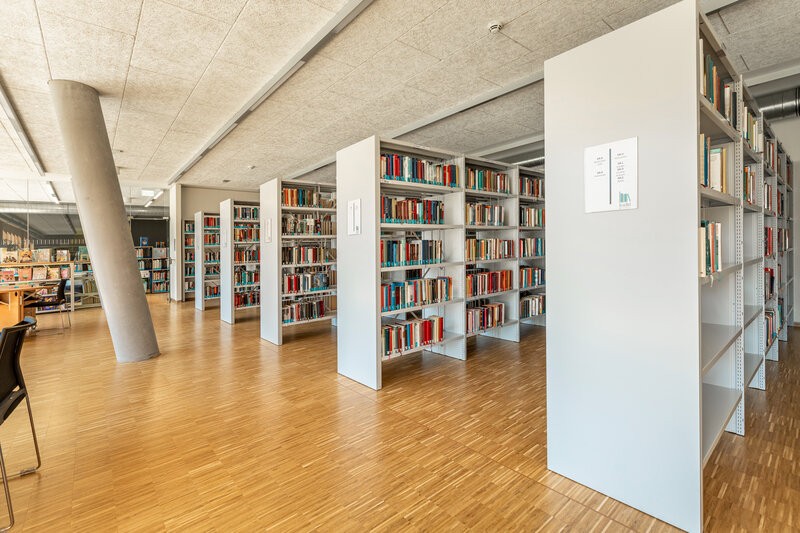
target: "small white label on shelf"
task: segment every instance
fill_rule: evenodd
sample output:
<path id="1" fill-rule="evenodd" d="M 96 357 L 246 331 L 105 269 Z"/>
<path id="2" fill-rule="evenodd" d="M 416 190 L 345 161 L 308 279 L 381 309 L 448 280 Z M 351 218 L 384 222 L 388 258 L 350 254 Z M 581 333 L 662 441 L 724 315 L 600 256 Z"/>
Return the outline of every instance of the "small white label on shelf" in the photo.
<path id="1" fill-rule="evenodd" d="M 634 137 L 605 144 L 585 148 L 584 157 L 585 212 L 589 213 L 630 209 L 636 209 L 638 205 L 638 138 Z"/>
<path id="2" fill-rule="evenodd" d="M 360 209 L 361 203 L 360 199 L 349 200 L 347 208 L 348 218 L 348 235 L 361 235 L 361 213 Z"/>

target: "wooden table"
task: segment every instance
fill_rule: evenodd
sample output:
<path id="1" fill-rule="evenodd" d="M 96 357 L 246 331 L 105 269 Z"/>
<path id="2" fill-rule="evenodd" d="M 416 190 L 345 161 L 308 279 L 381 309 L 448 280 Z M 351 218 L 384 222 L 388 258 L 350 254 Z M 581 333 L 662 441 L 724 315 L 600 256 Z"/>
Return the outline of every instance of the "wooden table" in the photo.
<path id="1" fill-rule="evenodd" d="M 12 326 L 22 321 L 25 315 L 24 300 L 26 293 L 49 288 L 44 285 L 20 285 L 10 286 L 0 286 L 0 328 Z"/>

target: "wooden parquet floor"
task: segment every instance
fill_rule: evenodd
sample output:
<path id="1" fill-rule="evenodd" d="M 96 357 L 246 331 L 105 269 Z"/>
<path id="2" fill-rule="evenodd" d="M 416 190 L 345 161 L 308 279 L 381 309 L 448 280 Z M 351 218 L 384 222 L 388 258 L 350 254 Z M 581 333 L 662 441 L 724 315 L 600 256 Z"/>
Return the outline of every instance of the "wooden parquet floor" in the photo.
<path id="1" fill-rule="evenodd" d="M 40 335 L 25 343 L 23 368 L 31 395 L 44 463 L 39 473 L 10 481 L 18 531 L 206 531 L 501 531 L 656 532 L 676 530 L 664 523 L 546 470 L 544 329 L 526 326 L 520 345 L 485 338 L 473 339 L 480 349 L 466 364 L 436 355 L 413 356 L 385 365 L 383 390 L 375 392 L 336 374 L 335 329 L 320 323 L 290 332 L 285 346 L 278 348 L 259 339 L 256 317 L 231 326 L 218 321 L 218 311 L 196 312 L 191 304 L 167 304 L 162 297 L 150 299 L 163 356 L 141 364 L 116 364 L 101 310 L 74 312 L 72 329 L 63 335 Z M 800 357 L 783 346 L 782 363 L 768 363 L 768 392 L 748 391 L 747 438 L 725 435 L 706 469 L 706 523 L 708 531 L 788 531 L 800 528 Z M 0 427 L 0 440 L 11 472 L 35 462 L 23 406 Z M 57 323 L 54 317 L 43 321 L 42 327 Z"/>

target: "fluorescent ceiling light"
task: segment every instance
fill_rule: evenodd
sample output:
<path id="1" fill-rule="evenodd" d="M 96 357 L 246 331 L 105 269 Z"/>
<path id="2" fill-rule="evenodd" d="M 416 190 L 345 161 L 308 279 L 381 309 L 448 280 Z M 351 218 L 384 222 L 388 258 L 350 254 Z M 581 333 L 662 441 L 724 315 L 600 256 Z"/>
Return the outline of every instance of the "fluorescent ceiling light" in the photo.
<path id="1" fill-rule="evenodd" d="M 153 196 L 153 200 L 154 200 L 158 199 L 163 193 L 164 191 L 165 190 L 161 189 Z"/>
<path id="2" fill-rule="evenodd" d="M 0 82 L 0 106 L 3 110 L 15 131 L 24 148 L 40 175 L 44 177 L 45 173 L 43 166 L 24 129 L 8 97 L 2 84 Z"/>
<path id="3" fill-rule="evenodd" d="M 150 207 L 154 200 L 152 199 L 151 199 L 143 206 L 146 208 Z"/>
<path id="4" fill-rule="evenodd" d="M 155 195 L 155 191 L 151 189 L 141 189 L 141 195 L 143 196 L 152 197 Z"/>

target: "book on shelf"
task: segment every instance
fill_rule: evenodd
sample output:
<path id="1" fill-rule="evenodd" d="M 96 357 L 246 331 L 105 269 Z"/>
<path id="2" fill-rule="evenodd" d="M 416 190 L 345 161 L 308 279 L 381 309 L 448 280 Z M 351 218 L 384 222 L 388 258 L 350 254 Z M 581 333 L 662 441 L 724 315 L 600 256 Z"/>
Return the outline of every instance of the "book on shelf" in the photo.
<path id="1" fill-rule="evenodd" d="M 233 252 L 234 257 L 233 259 L 235 263 L 243 263 L 247 262 L 252 263 L 256 263 L 260 261 L 260 247 L 255 248 L 243 249 L 235 249 Z"/>
<path id="2" fill-rule="evenodd" d="M 443 249 L 441 240 L 416 239 L 412 240 L 380 239 L 380 265 L 383 267 L 389 267 L 419 265 L 423 265 L 441 263 L 443 259 Z"/>
<path id="3" fill-rule="evenodd" d="M 51 280 L 57 280 L 61 279 L 61 272 L 62 268 L 69 268 L 67 267 L 47 267 L 46 279 Z"/>
<path id="4" fill-rule="evenodd" d="M 235 243 L 257 243 L 260 239 L 260 230 L 258 226 L 247 226 L 245 227 L 235 227 L 233 230 L 233 238 Z"/>
<path id="5" fill-rule="evenodd" d="M 456 188 L 460 186 L 458 165 L 448 162 L 428 160 L 404 155 L 387 153 L 381 155 L 381 179 L 442 186 Z"/>
<path id="6" fill-rule="evenodd" d="M 749 166 L 744 166 L 743 173 L 743 198 L 746 203 L 752 205 L 756 204 L 756 189 L 757 177 L 755 169 Z"/>
<path id="7" fill-rule="evenodd" d="M 784 252 L 790 248 L 791 244 L 791 228 L 778 228 L 777 238 L 778 244 L 778 252 Z"/>
<path id="8" fill-rule="evenodd" d="M 520 258 L 540 257 L 545 255 L 544 238 L 539 237 L 535 238 L 520 238 L 519 240 Z"/>
<path id="9" fill-rule="evenodd" d="M 441 342 L 444 337 L 444 319 L 440 316 L 433 315 L 422 319 L 407 320 L 383 325 L 381 330 L 383 357 L 389 357 L 399 355 L 407 351 Z"/>
<path id="10" fill-rule="evenodd" d="M 520 195 L 523 196 L 533 197 L 541 199 L 544 199 L 544 178 L 525 176 L 521 175 L 519 179 L 520 185 Z"/>
<path id="11" fill-rule="evenodd" d="M 742 134 L 747 145 L 755 152 L 763 152 L 764 146 L 763 132 L 760 131 L 758 120 L 754 114 L 749 110 L 747 106 L 744 106 L 744 112 L 743 114 L 746 119 Z"/>
<path id="12" fill-rule="evenodd" d="M 316 268 L 311 270 L 299 273 L 287 274 L 283 274 L 282 287 L 282 294 L 289 295 L 296 293 L 304 293 L 308 292 L 328 290 L 335 286 L 336 275 L 336 271 L 331 269 L 320 269 Z"/>
<path id="13" fill-rule="evenodd" d="M 511 194 L 511 179 L 507 173 L 488 169 L 467 168 L 466 184 L 465 182 L 466 189 L 487 192 L 494 192 L 507 194 Z"/>
<path id="14" fill-rule="evenodd" d="M 204 250 L 204 263 L 216 263 L 220 262 L 221 254 L 220 250 Z"/>
<path id="15" fill-rule="evenodd" d="M 774 229 L 767 225 L 764 229 L 764 256 L 771 256 L 775 252 L 773 240 L 774 234 Z"/>
<path id="16" fill-rule="evenodd" d="M 52 250 L 48 248 L 43 248 L 34 250 L 34 262 L 46 263 L 51 262 L 52 257 Z"/>
<path id="17" fill-rule="evenodd" d="M 768 168 L 774 171 L 776 168 L 776 163 L 777 153 L 774 139 L 766 139 L 764 142 L 764 149 L 763 154 L 764 162 Z"/>
<path id="18" fill-rule="evenodd" d="M 764 207 L 767 211 L 774 212 L 775 208 L 773 198 L 773 186 L 768 183 L 764 183 Z"/>
<path id="19" fill-rule="evenodd" d="M 33 250 L 27 249 L 20 249 L 19 252 L 19 262 L 22 263 L 29 262 L 33 262 L 34 258 L 33 257 Z"/>
<path id="20" fill-rule="evenodd" d="M 504 207 L 501 205 L 467 202 L 466 205 L 466 225 L 473 225 L 498 226 L 505 226 Z"/>
<path id="21" fill-rule="evenodd" d="M 258 269 L 249 270 L 244 267 L 239 266 L 234 268 L 233 277 L 234 286 L 244 286 L 256 284 L 260 282 L 260 274 Z"/>
<path id="22" fill-rule="evenodd" d="M 335 261 L 335 248 L 331 248 L 324 246 L 295 246 L 291 247 L 282 247 L 282 264 L 322 263 Z"/>
<path id="23" fill-rule="evenodd" d="M 70 254 L 69 250 L 56 250 L 56 262 L 66 262 L 70 260 Z"/>
<path id="24" fill-rule="evenodd" d="M 260 291 L 256 290 L 255 291 L 239 292 L 235 292 L 233 295 L 234 303 L 234 307 L 238 308 L 253 307 L 260 305 Z"/>
<path id="25" fill-rule="evenodd" d="M 184 233 L 194 233 L 194 222 L 190 222 L 186 221 L 188 222 L 184 222 Z"/>
<path id="26" fill-rule="evenodd" d="M 37 267 L 39 266 L 33 268 L 32 273 L 32 281 L 42 281 L 47 279 L 47 267 Z"/>
<path id="27" fill-rule="evenodd" d="M 765 330 L 766 336 L 765 338 L 767 346 L 776 336 L 779 329 L 778 326 L 776 312 L 774 309 L 765 309 L 764 314 Z"/>
<path id="28" fill-rule="evenodd" d="M 7 283 L 15 281 L 16 275 L 16 270 L 2 269 L 4 270 L 0 270 L 0 282 Z"/>
<path id="29" fill-rule="evenodd" d="M 220 287 L 217 285 L 208 285 L 204 287 L 204 296 L 207 298 L 212 298 L 220 296 Z"/>
<path id="30" fill-rule="evenodd" d="M 30 281 L 32 278 L 32 267 L 23 267 L 18 269 L 18 281 Z"/>
<path id="31" fill-rule="evenodd" d="M 784 299 L 779 296 L 777 306 L 777 328 L 780 332 L 785 322 L 785 310 Z"/>
<path id="32" fill-rule="evenodd" d="M 544 269 L 537 267 L 522 267 L 519 269 L 520 277 L 520 288 L 531 288 L 540 286 L 545 284 L 545 273 Z"/>
<path id="33" fill-rule="evenodd" d="M 777 216 L 784 216 L 784 194 L 779 188 L 776 192 L 776 198 Z"/>
<path id="34" fill-rule="evenodd" d="M 435 278 L 422 278 L 382 283 L 381 288 L 381 312 L 396 311 L 419 306 L 446 302 L 452 300 L 453 285 L 452 278 L 443 276 Z"/>
<path id="35" fill-rule="evenodd" d="M 281 233 L 286 236 L 303 235 L 336 235 L 336 222 L 333 215 L 320 216 L 306 215 L 298 215 L 294 213 L 286 213 L 282 215 L 281 224 Z"/>
<path id="36" fill-rule="evenodd" d="M 520 226 L 542 228 L 545 226 L 545 209 L 541 208 L 520 207 Z"/>
<path id="37" fill-rule="evenodd" d="M 504 312 L 505 306 L 502 302 L 492 303 L 487 303 L 475 302 L 466 309 L 466 334 L 487 330 L 504 324 Z"/>
<path id="38" fill-rule="evenodd" d="M 523 319 L 530 318 L 534 316 L 546 315 L 545 300 L 546 295 L 542 294 L 537 295 L 533 295 L 522 297 L 520 300 L 520 318 Z"/>
<path id="39" fill-rule="evenodd" d="M 487 238 L 484 239 L 470 238 L 465 239 L 465 259 L 467 262 L 485 260 L 509 259 L 514 258 L 514 241 L 511 239 Z"/>
<path id="40" fill-rule="evenodd" d="M 699 229 L 699 269 L 701 277 L 717 272 L 722 269 L 721 223 L 711 221 L 703 220 Z"/>
<path id="41" fill-rule="evenodd" d="M 401 199 L 385 196 L 381 196 L 381 221 L 387 223 L 433 224 L 442 224 L 444 221 L 444 202 L 436 200 L 410 199 Z"/>
<path id="42" fill-rule="evenodd" d="M 253 222 L 257 223 L 259 220 L 259 207 L 247 206 L 236 206 L 236 204 L 233 208 L 233 215 L 234 219 L 238 222 L 243 221 Z"/>
<path id="43" fill-rule="evenodd" d="M 204 245 L 219 245 L 221 241 L 221 237 L 219 232 L 212 233 L 204 233 L 203 238 Z"/>
<path id="44" fill-rule="evenodd" d="M 738 119 L 737 112 L 737 93 L 730 82 L 723 81 L 720 74 L 721 70 L 710 54 L 706 54 L 703 64 L 703 70 L 701 92 L 709 101 L 713 106 L 734 128 L 737 128 Z M 701 38 L 700 43 L 700 48 L 703 49 L 703 41 Z"/>
<path id="45" fill-rule="evenodd" d="M 282 207 L 304 207 L 326 209 L 336 208 L 335 192 L 323 192 L 315 190 L 311 188 L 295 187 L 285 187 L 282 191 Z"/>
<path id="46" fill-rule="evenodd" d="M 513 289 L 513 274 L 512 270 L 489 271 L 488 269 L 479 268 L 471 269 L 467 269 L 466 278 L 466 296 L 468 297 L 488 295 Z"/>
<path id="47" fill-rule="evenodd" d="M 217 216 L 205 216 L 203 219 L 203 223 L 204 229 L 218 229 L 220 225 L 220 218 Z"/>

